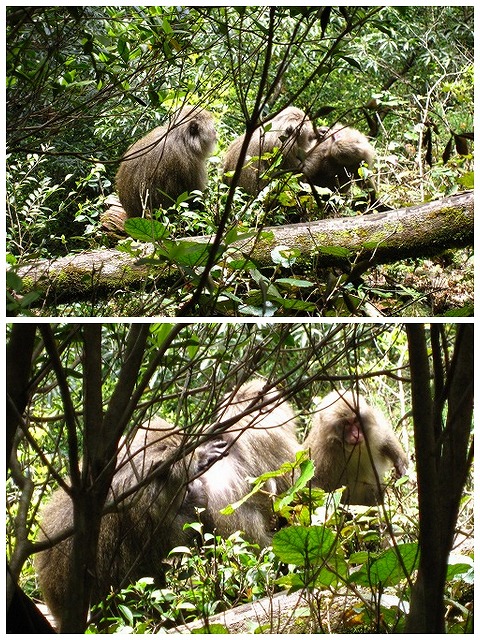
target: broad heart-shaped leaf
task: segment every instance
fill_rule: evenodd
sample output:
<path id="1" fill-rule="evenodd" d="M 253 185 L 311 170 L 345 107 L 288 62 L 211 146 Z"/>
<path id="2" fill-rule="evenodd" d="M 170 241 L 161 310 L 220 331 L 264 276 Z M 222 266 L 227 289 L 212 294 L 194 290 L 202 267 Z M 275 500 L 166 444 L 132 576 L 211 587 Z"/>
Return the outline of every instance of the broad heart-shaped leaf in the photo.
<path id="1" fill-rule="evenodd" d="M 305 584 L 301 585 L 293 582 L 289 585 L 282 581 L 282 585 L 296 588 L 303 586 L 322 588 L 328 586 L 335 586 L 346 583 L 348 576 L 348 568 L 343 556 L 337 549 L 337 539 L 334 532 L 322 526 L 292 526 L 281 530 L 273 536 L 273 551 L 283 562 L 304 567 L 308 570 L 301 579 Z"/>
<path id="2" fill-rule="evenodd" d="M 303 526 L 291 526 L 283 529 L 274 534 L 272 544 L 274 552 L 282 562 L 299 566 L 308 566 L 319 565 L 325 562 L 331 555 L 336 546 L 336 537 L 334 533 L 325 527 L 321 526 L 301 527 Z"/>
<path id="3" fill-rule="evenodd" d="M 468 556 L 454 554 L 450 554 L 448 562 L 447 573 L 447 581 L 453 580 L 455 578 L 460 579 L 468 584 L 473 584 L 474 576 L 474 560 Z"/>
<path id="4" fill-rule="evenodd" d="M 133 238 L 145 242 L 153 242 L 161 240 L 166 236 L 168 232 L 166 226 L 154 219 L 140 218 L 128 218 L 124 224 L 124 228 L 127 234 Z"/>
<path id="5" fill-rule="evenodd" d="M 164 240 L 161 247 L 157 248 L 157 253 L 161 254 L 171 262 L 186 267 L 190 267 L 201 266 L 205 264 L 209 255 L 210 247 L 208 244 L 185 240 L 180 241 Z M 221 255 L 225 247 L 219 247 L 217 256 Z"/>
<path id="6" fill-rule="evenodd" d="M 271 250 L 271 256 L 274 264 L 279 264 L 285 268 L 291 267 L 296 261 L 301 254 L 301 252 L 297 249 L 282 245 L 280 245 Z"/>
<path id="7" fill-rule="evenodd" d="M 409 576 L 418 567 L 419 553 L 417 543 L 406 543 L 399 544 L 383 552 L 371 564 L 367 561 L 359 570 L 352 573 L 350 577 L 350 582 L 368 587 L 373 584 L 381 584 L 384 586 L 391 586 L 396 585 Z"/>

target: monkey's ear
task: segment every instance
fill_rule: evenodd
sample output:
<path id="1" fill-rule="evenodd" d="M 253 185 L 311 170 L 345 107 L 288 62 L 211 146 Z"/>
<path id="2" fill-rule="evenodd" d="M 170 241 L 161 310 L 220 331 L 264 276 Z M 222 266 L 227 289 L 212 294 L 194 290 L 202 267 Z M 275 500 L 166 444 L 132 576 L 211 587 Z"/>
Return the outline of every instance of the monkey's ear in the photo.
<path id="1" fill-rule="evenodd" d="M 189 125 L 189 130 L 192 137 L 194 137 L 198 136 L 199 132 L 199 126 L 197 122 L 195 121 L 191 121 Z"/>

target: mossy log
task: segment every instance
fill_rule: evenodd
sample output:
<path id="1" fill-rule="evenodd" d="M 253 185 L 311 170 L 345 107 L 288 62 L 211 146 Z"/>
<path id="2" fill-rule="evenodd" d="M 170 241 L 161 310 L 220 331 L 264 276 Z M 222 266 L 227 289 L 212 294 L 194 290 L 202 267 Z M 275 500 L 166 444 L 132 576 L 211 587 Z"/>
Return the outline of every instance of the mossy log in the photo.
<path id="1" fill-rule="evenodd" d="M 362 262 L 366 266 L 397 261 L 404 259 L 437 255 L 447 249 L 472 246 L 474 238 L 474 191 L 416 206 L 397 210 L 353 217 L 326 219 L 317 221 L 265 228 L 266 233 L 235 242 L 228 246 L 237 248 L 240 256 L 248 256 L 260 268 L 273 267 L 272 251 L 277 248 L 294 251 L 296 269 L 306 271 L 326 267 L 338 266 L 349 269 L 352 264 Z M 166 285 L 182 276 L 176 266 L 140 263 L 139 259 L 116 249 L 90 251 L 53 260 L 40 260 L 18 267 L 17 272 L 24 282 L 23 293 L 35 290 L 55 299 L 79 299 L 94 292 L 98 296 L 119 289 L 139 287 L 149 277 L 155 277 L 159 286 Z M 206 253 L 212 244 L 214 237 L 200 236 L 180 240 L 204 245 Z M 142 249 L 142 257 L 152 256 L 153 245 L 146 243 Z"/>

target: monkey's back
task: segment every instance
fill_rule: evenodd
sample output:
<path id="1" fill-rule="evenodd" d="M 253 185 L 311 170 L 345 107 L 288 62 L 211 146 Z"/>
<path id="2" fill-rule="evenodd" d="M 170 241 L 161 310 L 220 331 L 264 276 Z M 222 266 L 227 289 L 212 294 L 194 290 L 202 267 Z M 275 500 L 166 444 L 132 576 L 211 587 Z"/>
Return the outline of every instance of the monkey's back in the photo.
<path id="1" fill-rule="evenodd" d="M 183 192 L 203 191 L 207 184 L 207 176 L 206 159 L 216 143 L 216 134 L 212 116 L 207 110 L 184 107 L 175 116 L 171 124 L 158 126 L 132 145 L 125 154 L 117 172 L 116 187 L 119 198 L 128 216 L 141 216 L 145 205 L 150 211 L 161 207 L 168 208 Z"/>
<path id="2" fill-rule="evenodd" d="M 170 425 L 159 417 L 150 422 L 151 429 L 142 427 L 138 429 L 133 439 L 125 439 L 120 446 L 117 469 L 113 478 L 107 501 L 113 502 L 156 469 L 163 462 L 173 458 L 173 465 L 150 480 L 141 488 L 102 517 L 97 551 L 96 568 L 91 601 L 95 603 L 103 599 L 112 589 L 118 589 L 145 575 L 161 580 L 164 572 L 162 562 L 173 545 L 181 544 L 180 532 L 184 521 L 176 522 L 176 516 L 185 495 L 190 458 L 185 462 L 181 457 L 182 436 L 174 431 Z M 61 620 L 67 601 L 68 578 L 73 541 L 71 536 L 35 556 L 35 565 L 41 590 L 48 606 L 57 621 Z M 42 511 L 40 540 L 53 538 L 73 527 L 73 511 L 72 500 L 63 489 L 57 489 Z"/>
<path id="3" fill-rule="evenodd" d="M 248 146 L 244 163 L 237 185 L 252 195 L 256 195 L 270 182 L 263 175 L 276 158 L 261 159 L 261 155 L 270 153 L 277 147 L 281 156 L 280 168 L 285 171 L 299 170 L 314 135 L 313 127 L 309 119 L 303 111 L 295 107 L 287 107 L 265 125 L 258 128 L 254 131 Z M 225 153 L 223 173 L 235 171 L 246 134 L 243 134 L 233 141 Z M 226 182 L 230 183 L 231 178 L 225 178 Z"/>
<path id="4" fill-rule="evenodd" d="M 294 460 L 296 453 L 300 448 L 296 435 L 296 417 L 289 403 L 278 397 L 278 401 L 274 400 L 263 408 L 254 408 L 253 402 L 255 398 L 262 399 L 265 382 L 257 378 L 241 386 L 235 395 L 227 395 L 224 399 L 228 406 L 220 413 L 219 420 L 224 421 L 234 418 L 245 411 L 249 411 L 246 415 L 237 419 L 222 435 L 229 447 L 229 455 L 215 463 L 202 477 L 208 501 L 208 507 L 205 514 L 207 523 L 221 535 L 225 537 L 237 530 L 244 531 L 247 539 L 263 547 L 270 544 L 275 523 L 270 498 L 263 492 L 257 493 L 230 515 L 219 514 L 219 510 L 247 494 L 252 489 L 248 478 L 254 478 L 268 471 L 276 470 L 285 462 Z M 265 490 L 278 493 L 287 489 L 289 482 L 284 477 L 268 481 Z M 265 394 L 273 399 L 278 393 L 274 388 Z"/>
<path id="5" fill-rule="evenodd" d="M 331 127 L 323 127 L 323 139 L 319 140 L 316 145 L 309 150 L 303 166 L 305 176 L 315 185 L 333 190 L 338 189 L 343 193 L 349 190 L 352 175 L 358 179 L 358 170 L 362 162 L 366 162 L 368 166 L 372 166 L 375 156 L 375 150 L 364 135 L 356 129 L 337 124 Z"/>

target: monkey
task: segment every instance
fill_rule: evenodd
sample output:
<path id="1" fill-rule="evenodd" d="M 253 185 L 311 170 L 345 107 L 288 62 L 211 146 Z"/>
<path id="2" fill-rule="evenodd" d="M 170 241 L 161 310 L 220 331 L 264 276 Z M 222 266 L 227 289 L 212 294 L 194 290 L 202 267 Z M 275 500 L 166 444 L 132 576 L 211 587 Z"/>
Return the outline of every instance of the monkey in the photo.
<path id="1" fill-rule="evenodd" d="M 264 490 L 253 495 L 230 515 L 218 513 L 221 509 L 245 496 L 252 487 L 247 479 L 258 477 L 264 473 L 278 469 L 283 463 L 294 460 L 296 453 L 301 448 L 296 435 L 297 424 L 295 415 L 289 403 L 283 399 L 276 388 L 267 389 L 265 381 L 256 378 L 244 384 L 233 394 L 228 394 L 224 397 L 222 405 L 224 409 L 219 415 L 222 422 L 234 420 L 221 435 L 227 443 L 228 456 L 219 458 L 200 478 L 207 498 L 207 506 L 203 519 L 206 529 L 224 538 L 239 530 L 243 532 L 245 539 L 263 548 L 270 544 L 275 527 L 274 516 L 270 497 Z M 276 495 L 289 487 L 288 478 L 278 477 L 267 482 L 265 490 Z M 257 404 L 269 399 L 273 402 L 262 408 L 257 408 Z M 244 411 L 249 412 L 241 416 Z"/>
<path id="2" fill-rule="evenodd" d="M 124 155 L 116 175 L 116 189 L 121 203 L 128 217 L 141 217 L 147 210 L 151 213 L 154 209 L 170 207 L 183 192 L 204 191 L 207 184 L 206 160 L 213 150 L 217 139 L 213 116 L 207 110 L 191 106 L 186 106 L 177 111 L 169 124 L 157 127 L 131 146 Z"/>
<path id="3" fill-rule="evenodd" d="M 312 427 L 304 442 L 304 447 L 309 449 L 315 468 L 314 485 L 330 492 L 342 486 L 347 486 L 341 500 L 347 504 L 375 505 L 382 501 L 385 488 L 384 475 L 393 467 L 398 478 L 404 475 L 407 469 L 408 460 L 401 445 L 388 422 L 379 410 L 368 405 L 364 397 L 351 391 L 332 391 L 323 399 L 315 416 Z"/>
<path id="4" fill-rule="evenodd" d="M 280 166 L 280 171 L 299 171 L 309 150 L 315 143 L 317 139 L 312 123 L 305 113 L 301 109 L 294 107 L 286 107 L 267 124 L 255 130 L 248 146 L 247 153 L 238 184 L 242 188 L 249 194 L 255 196 L 268 184 L 268 180 L 264 175 L 275 159 L 260 158 L 264 154 L 272 153 L 277 147 L 282 156 Z M 235 171 L 246 134 L 243 134 L 231 143 L 225 155 L 223 171 L 225 182 L 230 183 L 232 178 L 225 176 L 225 173 Z"/>
<path id="5" fill-rule="evenodd" d="M 114 507 L 102 517 L 98 545 L 95 577 L 91 597 L 91 605 L 104 599 L 112 589 L 117 590 L 144 576 L 152 576 L 159 584 L 163 582 L 166 555 L 174 546 L 190 544 L 193 534 L 183 529 L 184 523 L 198 520 L 194 507 L 207 505 L 201 482 L 189 481 L 210 465 L 225 449 L 226 443 L 217 438 L 198 447 L 193 453 L 183 457 L 182 452 L 187 436 L 181 433 L 164 420 L 158 417 L 138 428 L 133 439 L 124 441 L 106 503 L 114 503 Z M 72 536 L 35 555 L 35 564 L 39 585 L 50 611 L 59 625 L 67 602 L 68 575 L 72 548 Z M 40 526 L 40 540 L 52 539 L 73 526 L 73 509 L 71 497 L 62 489 L 57 489 L 43 511 Z M 154 473 L 161 463 L 172 459 L 173 463 L 167 470 Z M 124 500 L 120 501 L 121 495 L 135 487 L 141 482 L 141 487 Z"/>
<path id="6" fill-rule="evenodd" d="M 364 161 L 370 169 L 375 159 L 375 150 L 366 137 L 356 129 L 338 124 L 329 127 L 322 127 L 318 129 L 319 134 L 317 143 L 310 148 L 302 165 L 303 175 L 312 184 L 345 194 L 349 192 L 352 182 L 352 178 L 361 180 L 359 173 L 360 164 Z M 372 180 L 369 178 L 362 181 L 369 192 L 369 199 L 372 203 L 376 200 L 375 186 Z"/>

